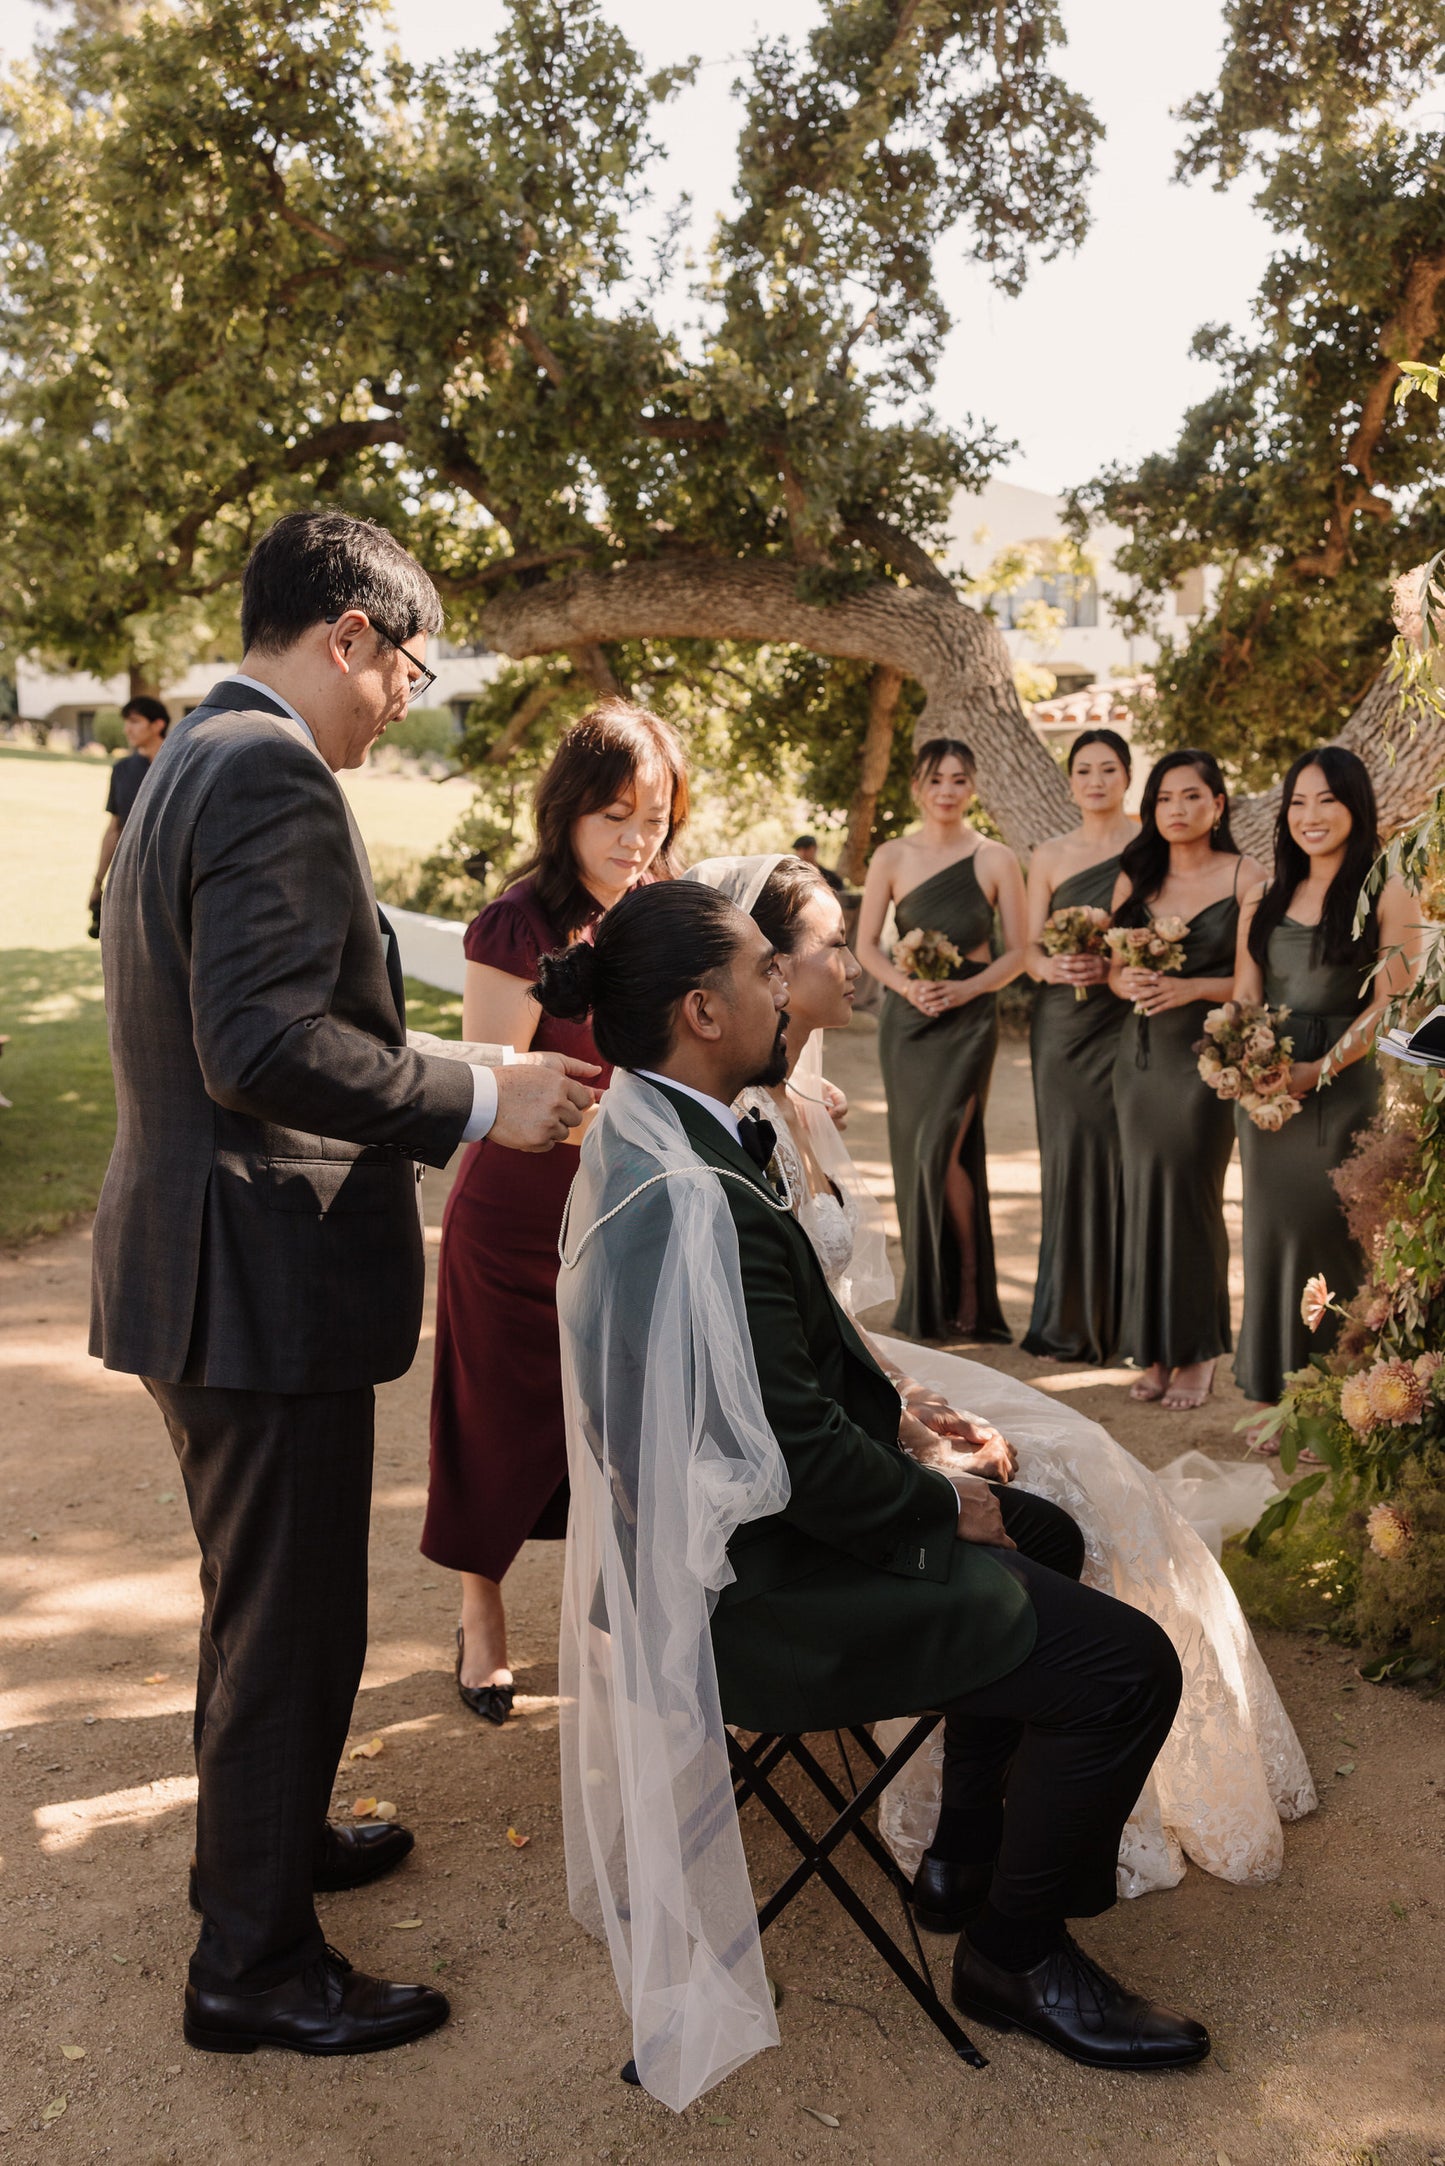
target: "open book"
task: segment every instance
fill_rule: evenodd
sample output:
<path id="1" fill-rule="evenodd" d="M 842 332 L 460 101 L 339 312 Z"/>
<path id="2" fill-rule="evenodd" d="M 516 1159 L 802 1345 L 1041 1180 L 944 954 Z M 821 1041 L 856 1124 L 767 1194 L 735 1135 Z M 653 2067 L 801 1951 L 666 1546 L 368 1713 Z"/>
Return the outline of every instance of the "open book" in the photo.
<path id="1" fill-rule="evenodd" d="M 1424 1067 L 1445 1068 L 1445 1006 L 1437 1006 L 1412 1033 L 1393 1028 L 1382 1033 L 1378 1041 L 1380 1050 L 1410 1064 Z"/>

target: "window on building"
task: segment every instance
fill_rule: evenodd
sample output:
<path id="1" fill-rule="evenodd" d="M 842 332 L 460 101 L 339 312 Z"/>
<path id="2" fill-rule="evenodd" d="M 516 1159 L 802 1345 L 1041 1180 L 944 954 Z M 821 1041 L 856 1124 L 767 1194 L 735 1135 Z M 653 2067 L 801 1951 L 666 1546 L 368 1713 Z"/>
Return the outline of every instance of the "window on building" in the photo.
<path id="1" fill-rule="evenodd" d="M 96 718 L 96 710 L 79 709 L 76 714 L 76 727 L 75 732 L 77 749 L 82 749 L 94 741 L 94 726 Z"/>
<path id="2" fill-rule="evenodd" d="M 1005 629 L 1014 629 L 1017 614 L 1026 603 L 1043 601 L 1047 606 L 1063 611 L 1063 629 L 1092 628 L 1098 624 L 1098 585 L 1093 577 L 1067 574 L 1035 576 L 1010 592 L 991 596 L 991 605 L 1000 626 Z"/>

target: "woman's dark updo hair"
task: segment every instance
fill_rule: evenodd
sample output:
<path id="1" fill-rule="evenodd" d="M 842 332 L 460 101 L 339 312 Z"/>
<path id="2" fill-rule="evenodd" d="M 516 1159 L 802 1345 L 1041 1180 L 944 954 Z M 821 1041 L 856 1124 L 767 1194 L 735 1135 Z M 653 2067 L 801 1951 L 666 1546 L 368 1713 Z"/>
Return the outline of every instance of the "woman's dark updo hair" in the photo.
<path id="1" fill-rule="evenodd" d="M 1378 812 L 1371 776 L 1360 757 L 1346 747 L 1331 743 L 1298 756 L 1284 779 L 1275 835 L 1274 873 L 1251 922 L 1247 945 L 1254 960 L 1264 968 L 1270 936 L 1285 916 L 1296 891 L 1310 875 L 1310 858 L 1294 839 L 1289 828 L 1289 804 L 1300 777 L 1311 766 L 1319 767 L 1330 791 L 1351 816 L 1351 830 L 1342 863 L 1329 888 L 1312 945 L 1312 958 L 1316 963 L 1345 964 L 1372 959 L 1380 944 L 1374 905 L 1358 942 L 1353 931 L 1356 906 L 1378 849 Z"/>
<path id="2" fill-rule="evenodd" d="M 802 917 L 810 901 L 820 892 L 832 894 L 819 868 L 795 857 L 784 857 L 769 876 L 753 905 L 751 916 L 770 943 L 781 954 L 791 954 L 796 944 Z"/>
<path id="3" fill-rule="evenodd" d="M 537 900 L 560 939 L 567 939 L 599 914 L 599 906 L 582 882 L 572 846 L 572 830 L 577 819 L 604 809 L 632 789 L 639 772 L 660 771 L 669 785 L 670 815 L 667 834 L 652 865 L 655 878 L 669 879 L 674 875 L 673 845 L 689 814 L 688 790 L 683 752 L 671 727 L 651 712 L 616 698 L 604 700 L 579 719 L 560 739 L 551 761 L 537 783 L 534 802 L 536 849 L 505 883 L 509 887 L 530 876 Z"/>
<path id="4" fill-rule="evenodd" d="M 1156 815 L 1160 786 L 1168 773 L 1186 765 L 1193 768 L 1212 795 L 1225 797 L 1224 807 L 1210 838 L 1213 850 L 1237 856 L 1239 851 L 1231 833 L 1227 790 L 1221 769 L 1212 752 L 1187 747 L 1164 755 L 1150 771 L 1140 804 L 1141 832 L 1125 846 L 1120 857 L 1121 872 L 1131 880 L 1131 891 L 1113 917 L 1117 926 L 1142 926 L 1148 919 L 1148 903 L 1160 891 L 1169 871 L 1170 847 L 1158 829 Z"/>
<path id="5" fill-rule="evenodd" d="M 666 1057 L 673 1035 L 675 1009 L 684 996 L 730 965 L 739 947 L 739 913 L 723 895 L 696 882 L 672 881 L 634 890 L 600 918 L 594 938 L 540 959 L 533 996 L 547 1014 L 564 1021 L 580 1021 L 590 1015 L 596 1047 L 605 1061 L 631 1070 L 657 1068 Z"/>
<path id="6" fill-rule="evenodd" d="M 976 776 L 977 760 L 970 747 L 961 740 L 951 737 L 937 737 L 925 741 L 918 749 L 911 772 L 911 779 L 915 786 L 931 778 L 947 757 L 955 757 L 965 766 L 971 782 Z"/>
<path id="7" fill-rule="evenodd" d="M 1113 752 L 1120 762 L 1127 777 L 1132 774 L 1132 756 L 1127 741 L 1117 732 L 1107 727 L 1095 727 L 1084 730 L 1074 741 L 1069 751 L 1066 770 L 1071 774 L 1077 757 L 1081 751 L 1092 745 L 1101 745 Z"/>

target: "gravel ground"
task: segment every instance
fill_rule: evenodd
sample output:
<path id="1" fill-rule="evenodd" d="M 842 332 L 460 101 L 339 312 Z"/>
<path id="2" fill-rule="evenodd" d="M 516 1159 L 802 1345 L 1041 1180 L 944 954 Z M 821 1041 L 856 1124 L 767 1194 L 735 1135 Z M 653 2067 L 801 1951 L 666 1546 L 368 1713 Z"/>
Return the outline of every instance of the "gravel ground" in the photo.
<path id="1" fill-rule="evenodd" d="M 802 1897 L 768 1937 L 769 1964 L 782 1989 L 781 2044 L 678 2117 L 617 2081 L 629 2045 L 605 1955 L 567 1914 L 555 1762 L 558 1547 L 530 1545 L 511 1579 L 519 1716 L 500 1733 L 465 1715 L 450 1683 L 454 1590 L 415 1550 L 423 1499 L 429 1336 L 410 1375 L 380 1393 L 370 1657 L 352 1735 L 383 1750 L 343 1768 L 339 1804 L 366 1793 L 392 1799 L 418 1835 L 417 1853 L 391 1882 L 323 1902 L 328 1933 L 364 1968 L 443 1983 L 454 1999 L 453 2024 L 417 2047 L 347 2063 L 197 2056 L 180 2041 L 180 1988 L 192 1933 L 184 1892 L 190 1813 L 188 1711 L 197 1601 L 193 1542 L 162 1428 L 137 1382 L 103 1373 L 84 1353 L 90 1239 L 84 1227 L 0 1259 L 0 1358 L 6 1384 L 0 1458 L 3 1690 L 0 1694 L 0 1984 L 7 2046 L 0 2058 L 0 2156 L 21 2166 L 44 2160 L 390 2166 L 401 2160 L 667 2162 L 700 2159 L 885 2161 L 979 2155 L 1029 2166 L 1175 2161 L 1211 2166 L 1445 2166 L 1445 1856 L 1445 1705 L 1362 1685 L 1338 1649 L 1276 1635 L 1264 1647 L 1322 1786 L 1321 1811 L 1289 1832 L 1283 1879 L 1267 1889 L 1234 1890 L 1191 1870 L 1180 1889 L 1120 1906 L 1083 1936 L 1105 1963 L 1207 2018 L 1218 2050 L 1201 2069 L 1150 2078 L 1113 2078 L 1073 2067 L 1028 2040 L 980 2036 L 991 2065 L 980 2074 L 955 2062 L 824 1893 Z M 1233 1457 L 1239 1398 L 1229 1383 L 1199 1415 L 1166 1417 L 1126 1401 L 1123 1372 L 1068 1372 L 995 1348 L 983 1357 L 1069 1397 L 1155 1466 L 1191 1445 Z M 1031 1281 L 1037 1186 L 1025 1058 L 1005 1048 L 990 1127 L 1006 1306 L 1021 1325 Z M 855 1096 L 854 1149 L 887 1190 L 872 1032 L 863 1024 L 829 1064 Z M 770 1828 L 750 1821 L 749 1848 L 762 1887 L 786 1864 Z M 446 1184 L 428 1179 L 433 1243 Z M 950 1947 L 930 1941 L 942 1979 Z"/>

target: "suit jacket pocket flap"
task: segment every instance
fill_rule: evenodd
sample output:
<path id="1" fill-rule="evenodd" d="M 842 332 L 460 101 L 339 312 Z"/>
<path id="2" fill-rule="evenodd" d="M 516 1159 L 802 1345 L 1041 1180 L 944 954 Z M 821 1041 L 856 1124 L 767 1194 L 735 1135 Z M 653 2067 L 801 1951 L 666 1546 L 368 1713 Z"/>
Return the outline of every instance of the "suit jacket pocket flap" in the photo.
<path id="1" fill-rule="evenodd" d="M 272 1158 L 265 1162 L 262 1182 L 268 1206 L 273 1210 L 315 1217 L 383 1212 L 396 1202 L 399 1173 L 406 1193 L 412 1188 L 411 1169 L 398 1159 Z"/>

